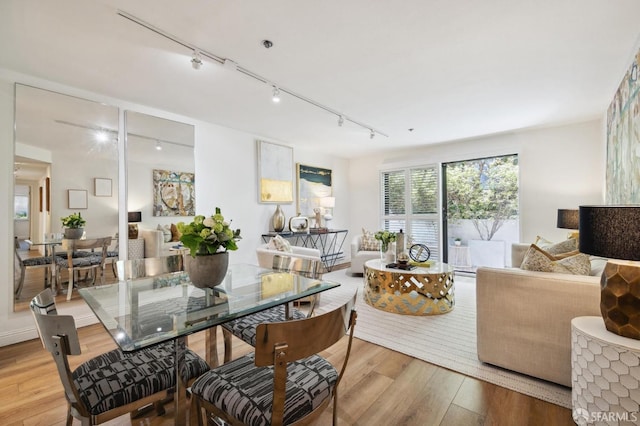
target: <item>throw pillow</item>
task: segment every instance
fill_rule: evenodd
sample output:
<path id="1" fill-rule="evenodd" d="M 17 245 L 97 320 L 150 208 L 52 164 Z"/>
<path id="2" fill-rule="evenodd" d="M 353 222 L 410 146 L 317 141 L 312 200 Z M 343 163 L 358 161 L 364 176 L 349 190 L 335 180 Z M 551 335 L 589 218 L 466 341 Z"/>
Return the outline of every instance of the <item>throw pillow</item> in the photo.
<path id="1" fill-rule="evenodd" d="M 272 245 L 276 250 L 284 252 L 289 252 L 289 253 L 293 252 L 293 251 L 289 242 L 285 239 L 279 235 L 275 235 L 271 240 Z"/>
<path id="2" fill-rule="evenodd" d="M 561 258 L 557 258 L 543 250 L 536 245 L 532 244 L 524 258 L 521 269 L 526 270 L 544 272 L 550 272 L 579 275 L 589 275 L 591 270 L 591 263 L 588 255 L 580 253 L 570 256 Z"/>
<path id="3" fill-rule="evenodd" d="M 563 253 L 576 252 L 572 254 L 577 254 L 578 246 L 578 240 L 574 238 L 567 239 L 558 243 L 554 243 L 539 236 L 538 235 L 534 244 L 543 249 L 548 253 L 554 255 L 558 255 Z"/>
<path id="4" fill-rule="evenodd" d="M 176 224 L 171 223 L 170 228 L 171 237 L 170 241 L 180 241 L 181 234 L 178 230 Z"/>
<path id="5" fill-rule="evenodd" d="M 362 231 L 362 236 L 360 245 L 359 250 L 364 251 L 376 251 L 380 250 L 380 241 L 375 239 L 375 234 L 363 228 Z"/>
<path id="6" fill-rule="evenodd" d="M 172 235 L 170 228 L 166 227 L 167 226 L 158 225 L 156 229 L 163 232 L 163 240 L 165 243 L 171 241 Z"/>

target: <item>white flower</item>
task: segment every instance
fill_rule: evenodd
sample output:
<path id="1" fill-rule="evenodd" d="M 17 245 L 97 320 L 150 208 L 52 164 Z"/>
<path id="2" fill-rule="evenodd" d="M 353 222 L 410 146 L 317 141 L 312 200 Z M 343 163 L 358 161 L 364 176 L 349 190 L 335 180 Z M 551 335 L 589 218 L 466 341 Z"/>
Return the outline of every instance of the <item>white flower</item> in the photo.
<path id="1" fill-rule="evenodd" d="M 209 228 L 213 228 L 214 224 L 214 221 L 212 217 L 208 217 L 204 219 L 203 224 L 205 226 Z"/>

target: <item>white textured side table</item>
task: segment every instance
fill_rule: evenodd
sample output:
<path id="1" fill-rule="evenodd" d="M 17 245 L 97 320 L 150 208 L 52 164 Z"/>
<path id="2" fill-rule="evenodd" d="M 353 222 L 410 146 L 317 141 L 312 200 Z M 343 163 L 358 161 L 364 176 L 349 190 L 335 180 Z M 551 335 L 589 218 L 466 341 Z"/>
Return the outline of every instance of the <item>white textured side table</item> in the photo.
<path id="1" fill-rule="evenodd" d="M 573 419 L 579 425 L 640 425 L 640 341 L 620 336 L 606 330 L 603 319 L 599 317 L 579 317 L 573 319 L 571 323 L 572 352 L 571 356 L 572 370 L 572 395 Z"/>
<path id="2" fill-rule="evenodd" d="M 144 251 L 145 247 L 144 245 L 145 241 L 142 237 L 137 239 L 128 239 L 128 259 L 132 260 L 135 259 L 141 259 L 145 257 Z"/>

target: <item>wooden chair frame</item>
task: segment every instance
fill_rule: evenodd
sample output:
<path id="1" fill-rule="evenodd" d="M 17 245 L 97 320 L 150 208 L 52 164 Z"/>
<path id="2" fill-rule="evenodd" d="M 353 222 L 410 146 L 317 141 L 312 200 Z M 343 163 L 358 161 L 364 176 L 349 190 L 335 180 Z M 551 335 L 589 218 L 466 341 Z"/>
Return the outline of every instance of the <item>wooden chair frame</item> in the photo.
<path id="1" fill-rule="evenodd" d="M 18 247 L 14 248 L 16 259 L 18 260 L 20 268 L 20 278 L 17 285 L 14 290 L 14 295 L 17 300 L 19 298 L 24 285 L 26 271 L 29 269 L 44 268 L 48 268 L 48 271 L 45 272 L 44 286 L 51 285 L 53 279 L 53 275 L 51 271 L 52 266 L 51 261 L 51 256 L 41 256 L 37 257 L 47 261 L 46 263 L 34 265 L 29 265 L 25 264 L 25 260 L 29 259 L 22 259 L 19 252 Z M 36 259 L 32 257 L 31 259 Z"/>
<path id="2" fill-rule="evenodd" d="M 169 391 L 165 390 L 128 404 L 97 415 L 91 415 L 88 409 L 83 403 L 74 384 L 72 373 L 69 366 L 68 355 L 81 355 L 81 350 L 74 317 L 66 315 L 57 315 L 53 294 L 49 288 L 35 296 L 31 303 L 31 310 L 33 314 L 38 332 L 44 347 L 52 354 L 63 386 L 68 405 L 66 425 L 71 426 L 74 417 L 80 420 L 83 425 L 97 425 L 128 413 L 134 413 L 141 408 L 153 403 L 160 414 L 165 413 L 161 402 L 169 397 Z"/>
<path id="3" fill-rule="evenodd" d="M 75 276 L 75 272 L 90 271 L 93 273 L 93 282 L 95 285 L 97 269 L 101 272 L 101 284 L 105 284 L 105 264 L 107 256 L 108 247 L 110 247 L 112 236 L 92 239 L 62 239 L 62 248 L 66 250 L 67 256 L 68 284 L 67 301 L 71 300 Z M 86 250 L 89 249 L 93 250 L 100 249 L 98 255 L 102 256 L 99 263 L 86 266 L 74 266 L 74 260 L 73 253 L 78 250 Z M 60 284 L 60 266 L 58 264 L 57 271 L 58 281 Z"/>
<path id="4" fill-rule="evenodd" d="M 306 319 L 271 323 L 265 323 L 258 325 L 255 352 L 255 363 L 256 367 L 273 366 L 274 370 L 272 425 L 282 425 L 283 421 L 285 402 L 285 390 L 287 379 L 287 364 L 321 352 L 339 341 L 349 330 L 349 338 L 345 357 L 332 393 L 332 397 L 328 398 L 310 414 L 293 424 L 298 425 L 308 424 L 316 420 L 333 399 L 333 424 L 337 425 L 337 388 L 344 374 L 349 358 L 357 316 L 355 305 L 357 293 L 345 303 L 333 311 Z M 209 412 L 233 425 L 242 425 L 239 421 L 198 396 L 194 395 L 192 399 L 196 405 L 199 426 L 203 426 L 207 420 Z"/>
<path id="5" fill-rule="evenodd" d="M 306 277 L 315 279 L 321 277 L 324 270 L 324 265 L 320 260 L 281 255 L 274 255 L 272 269 L 276 271 L 289 272 Z M 229 362 L 232 358 L 232 340 L 233 334 L 222 326 L 224 346 L 224 363 Z M 309 311 L 307 317 L 312 316 L 318 300 L 318 295 L 308 297 L 310 304 Z M 286 320 L 291 318 L 289 313 L 292 306 L 286 304 Z M 216 344 L 213 342 L 208 342 L 208 344 Z"/>

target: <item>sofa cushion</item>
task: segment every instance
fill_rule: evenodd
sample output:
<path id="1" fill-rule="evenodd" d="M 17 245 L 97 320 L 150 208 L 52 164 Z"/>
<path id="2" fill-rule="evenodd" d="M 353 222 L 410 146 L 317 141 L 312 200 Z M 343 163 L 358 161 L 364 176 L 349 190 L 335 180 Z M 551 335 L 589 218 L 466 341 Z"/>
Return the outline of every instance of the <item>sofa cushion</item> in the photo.
<path id="1" fill-rule="evenodd" d="M 554 243 L 542 237 L 538 236 L 534 244 L 548 253 L 555 256 L 565 253 L 573 253 L 570 255 L 574 255 L 578 253 L 578 240 L 574 238 L 570 238 L 566 240 L 562 241 L 558 243 Z"/>
<path id="2" fill-rule="evenodd" d="M 375 239 L 375 234 L 363 228 L 362 231 L 362 236 L 360 245 L 359 249 L 363 251 L 380 251 L 380 241 Z"/>
<path id="3" fill-rule="evenodd" d="M 566 274 L 583 275 L 589 275 L 591 271 L 591 263 L 588 255 L 580 253 L 571 256 L 563 257 L 556 257 L 542 249 L 533 243 L 525 256 L 520 269 L 533 271 L 548 272 L 553 272 Z"/>
<path id="4" fill-rule="evenodd" d="M 274 250 L 291 253 L 293 252 L 291 245 L 287 240 L 279 235 L 275 235 L 277 236 L 272 237 L 267 247 Z"/>
<path id="5" fill-rule="evenodd" d="M 170 228 L 167 226 L 163 226 L 159 224 L 157 227 L 157 230 L 162 232 L 163 234 L 163 240 L 166 244 L 166 242 L 170 242 L 172 236 Z"/>
<path id="6" fill-rule="evenodd" d="M 182 234 L 179 231 L 176 225 L 177 224 L 172 223 L 170 226 L 171 237 L 170 241 L 175 242 L 179 242 Z"/>

